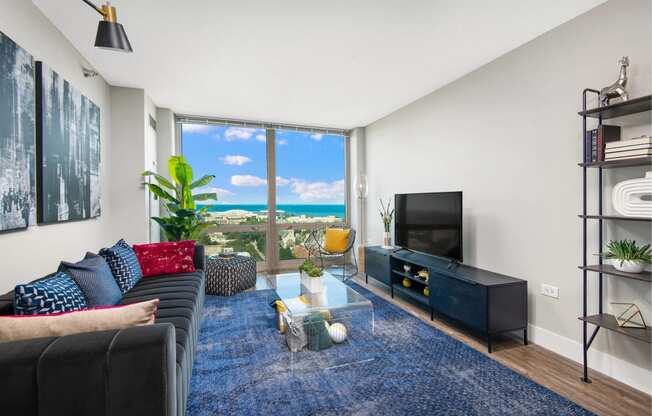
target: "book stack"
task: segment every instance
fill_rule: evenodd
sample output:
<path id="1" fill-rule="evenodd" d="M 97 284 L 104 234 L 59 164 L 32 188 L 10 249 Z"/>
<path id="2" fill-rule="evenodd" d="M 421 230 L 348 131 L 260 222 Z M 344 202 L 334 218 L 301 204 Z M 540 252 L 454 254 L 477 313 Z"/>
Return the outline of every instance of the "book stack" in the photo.
<path id="1" fill-rule="evenodd" d="M 620 160 L 647 157 L 652 156 L 652 137 L 648 136 L 640 136 L 642 137 L 626 140 L 610 142 L 605 144 L 605 156 L 604 160 Z"/>
<path id="2" fill-rule="evenodd" d="M 597 128 L 586 132 L 586 137 L 584 161 L 586 163 L 591 163 L 603 161 L 605 160 L 605 156 L 606 144 L 619 141 L 621 134 L 621 126 L 601 125 Z"/>

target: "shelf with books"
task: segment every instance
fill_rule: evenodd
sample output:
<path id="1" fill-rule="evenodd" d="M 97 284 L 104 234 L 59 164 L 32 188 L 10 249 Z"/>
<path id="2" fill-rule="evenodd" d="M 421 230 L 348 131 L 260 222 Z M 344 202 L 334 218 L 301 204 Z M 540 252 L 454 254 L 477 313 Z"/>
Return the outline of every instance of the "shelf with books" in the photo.
<path id="1" fill-rule="evenodd" d="M 650 166 L 652 169 L 652 156 L 643 156 L 641 157 L 632 158 L 626 159 L 619 159 L 609 160 L 587 163 L 579 163 L 578 165 L 582 167 L 595 168 L 604 168 L 604 169 L 625 167 L 642 166 Z"/>
<path id="2" fill-rule="evenodd" d="M 628 160 L 633 158 L 648 157 L 652 157 L 652 137 L 645 135 L 643 136 L 626 140 L 606 141 L 602 143 L 598 143 L 599 146 L 601 144 L 605 147 L 597 153 L 601 156 L 598 160 L 603 161 L 609 161 Z"/>
<path id="3" fill-rule="evenodd" d="M 647 96 L 635 98 L 627 101 L 605 106 L 586 110 L 578 113 L 581 116 L 592 118 L 601 118 L 604 120 L 638 113 L 652 110 L 652 95 L 647 95 Z"/>

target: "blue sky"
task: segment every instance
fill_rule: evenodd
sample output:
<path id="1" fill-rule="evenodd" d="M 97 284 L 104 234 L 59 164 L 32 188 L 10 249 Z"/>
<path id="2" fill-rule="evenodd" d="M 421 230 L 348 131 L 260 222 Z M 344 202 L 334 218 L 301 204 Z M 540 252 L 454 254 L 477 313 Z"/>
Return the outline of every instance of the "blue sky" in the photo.
<path id="1" fill-rule="evenodd" d="M 265 130 L 259 129 L 184 124 L 183 129 L 183 154 L 193 167 L 195 179 L 207 173 L 217 176 L 208 188 L 219 194 L 219 203 L 232 204 L 265 204 L 267 196 L 266 183 L 266 145 Z M 344 184 L 345 162 L 344 140 L 342 136 L 317 134 L 284 130 L 277 130 L 276 135 L 277 179 L 277 204 L 344 204 Z"/>

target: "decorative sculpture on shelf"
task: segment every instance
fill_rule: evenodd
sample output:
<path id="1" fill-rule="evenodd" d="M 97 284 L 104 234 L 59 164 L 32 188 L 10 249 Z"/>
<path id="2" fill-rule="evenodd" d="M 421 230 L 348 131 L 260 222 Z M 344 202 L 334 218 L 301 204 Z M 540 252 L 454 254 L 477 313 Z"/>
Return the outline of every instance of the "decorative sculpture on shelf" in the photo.
<path id="1" fill-rule="evenodd" d="M 612 191 L 612 201 L 614 209 L 623 216 L 634 217 L 643 217 L 652 218 L 652 171 L 648 171 L 644 178 L 632 179 L 623 181 L 616 184 Z"/>
<path id="2" fill-rule="evenodd" d="M 625 328 L 632 328 L 645 329 L 647 327 L 642 314 L 638 306 L 632 303 L 628 303 L 612 302 L 611 304 L 616 316 L 615 316 L 618 326 Z"/>
<path id="3" fill-rule="evenodd" d="M 628 100 L 629 98 L 628 94 L 625 88 L 627 84 L 627 76 L 626 69 L 629 65 L 629 60 L 627 56 L 623 56 L 618 62 L 620 66 L 620 72 L 618 80 L 612 84 L 601 89 L 599 94 L 600 106 L 606 106 L 610 105 L 610 99 L 620 98 L 623 102 Z"/>

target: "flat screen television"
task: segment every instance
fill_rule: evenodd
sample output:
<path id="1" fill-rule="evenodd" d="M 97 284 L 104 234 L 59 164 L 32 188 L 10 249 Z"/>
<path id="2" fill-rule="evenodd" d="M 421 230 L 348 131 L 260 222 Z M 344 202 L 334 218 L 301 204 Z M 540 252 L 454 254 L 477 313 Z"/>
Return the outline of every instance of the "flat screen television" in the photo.
<path id="1" fill-rule="evenodd" d="M 463 258 L 462 233 L 462 192 L 440 192 L 432 193 L 395 194 L 395 239 L 396 245 L 415 251 L 453 259 L 462 262 Z"/>

